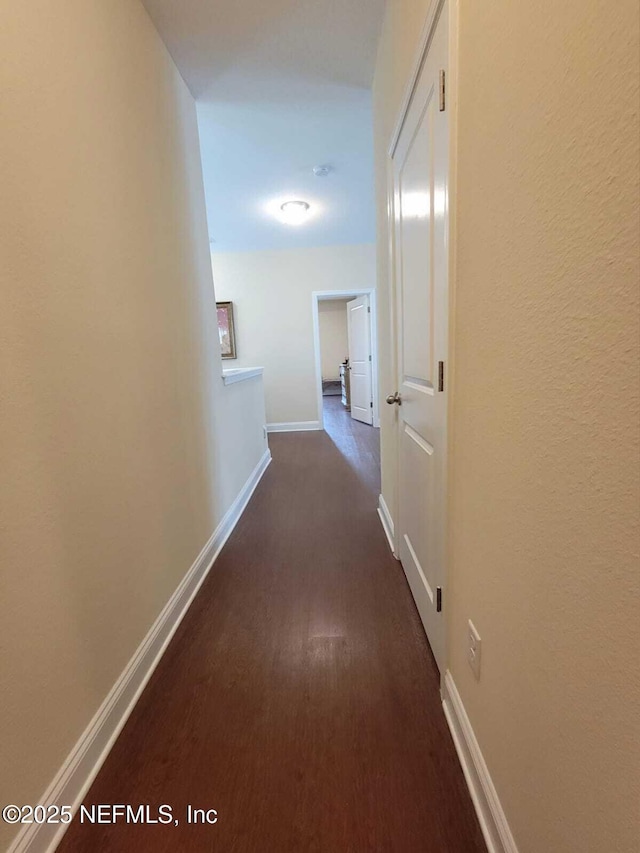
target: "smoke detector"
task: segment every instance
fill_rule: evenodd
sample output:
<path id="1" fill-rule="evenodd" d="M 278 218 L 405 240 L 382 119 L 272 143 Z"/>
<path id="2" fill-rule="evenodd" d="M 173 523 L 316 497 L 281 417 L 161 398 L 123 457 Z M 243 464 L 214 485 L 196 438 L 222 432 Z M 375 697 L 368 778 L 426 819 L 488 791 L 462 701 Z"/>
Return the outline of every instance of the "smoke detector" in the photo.
<path id="1" fill-rule="evenodd" d="M 318 165 L 313 168 L 313 172 L 316 177 L 326 177 L 330 172 L 332 168 L 328 165 Z"/>

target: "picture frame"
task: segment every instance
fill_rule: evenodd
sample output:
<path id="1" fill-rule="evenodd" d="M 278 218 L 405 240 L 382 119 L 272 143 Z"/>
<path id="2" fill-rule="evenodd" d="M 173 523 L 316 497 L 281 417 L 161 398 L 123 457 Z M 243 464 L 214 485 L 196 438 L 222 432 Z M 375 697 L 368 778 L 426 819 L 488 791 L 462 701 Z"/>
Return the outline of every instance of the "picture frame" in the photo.
<path id="1" fill-rule="evenodd" d="M 217 320 L 221 352 L 222 359 L 237 359 L 236 346 L 234 316 L 233 302 L 229 301 L 223 301 L 221 302 L 216 302 L 217 314 Z"/>

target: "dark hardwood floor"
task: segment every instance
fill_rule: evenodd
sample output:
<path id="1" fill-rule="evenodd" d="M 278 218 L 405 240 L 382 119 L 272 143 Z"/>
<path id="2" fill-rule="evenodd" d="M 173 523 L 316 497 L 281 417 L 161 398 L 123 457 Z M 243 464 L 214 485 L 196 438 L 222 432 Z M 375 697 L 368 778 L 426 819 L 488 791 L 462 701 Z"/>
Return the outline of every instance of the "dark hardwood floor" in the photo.
<path id="1" fill-rule="evenodd" d="M 171 805 L 180 825 L 92 825 L 74 820 L 60 846 L 59 851 L 163 853 L 214 851 L 231 853 L 364 853 L 368 851 L 471 853 L 486 849 L 441 708 L 437 671 L 400 565 L 392 558 L 376 512 L 379 483 L 379 433 L 372 428 L 352 421 L 335 398 L 327 402 L 326 431 L 271 435 L 273 460 L 248 507 L 197 596 L 85 800 L 85 804 L 126 804 Z M 218 811 L 216 825 L 187 824 L 186 805 Z"/>
<path id="2" fill-rule="evenodd" d="M 324 427 L 334 444 L 360 478 L 364 479 L 375 493 L 376 504 L 380 489 L 380 431 L 353 419 L 343 406 L 339 396 L 329 396 L 324 398 Z"/>

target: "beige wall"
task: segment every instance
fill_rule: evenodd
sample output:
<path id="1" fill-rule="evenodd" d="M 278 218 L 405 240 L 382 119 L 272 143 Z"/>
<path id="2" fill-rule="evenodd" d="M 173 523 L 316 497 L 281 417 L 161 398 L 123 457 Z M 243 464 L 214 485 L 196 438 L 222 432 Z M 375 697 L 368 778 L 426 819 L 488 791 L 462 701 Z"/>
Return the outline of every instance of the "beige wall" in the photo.
<path id="1" fill-rule="evenodd" d="M 0 128 L 0 283 L 2 327 L 0 334 L 0 562 L 2 570 L 0 629 L 0 802 L 35 803 L 39 798 L 263 453 L 264 408 L 258 382 L 222 386 L 194 103 L 138 0 L 31 0 L 27 3 L 2 3 L 0 38 L 1 123 Z M 1 850 L 14 831 L 0 822 Z"/>
<path id="2" fill-rule="evenodd" d="M 638 9 L 636 1 L 515 4 L 501 0 L 486 5 L 460 0 L 460 64 L 455 308 L 454 393 L 451 417 L 448 665 L 460 692 L 521 853 L 636 851 L 640 835 L 638 725 L 638 339 Z M 388 279 L 385 210 L 385 153 L 429 3 L 412 0 L 390 0 L 382 33 L 374 90 L 379 218 L 379 299 L 385 301 Z M 465 625 L 472 618 L 482 637 L 482 679 L 476 683 L 465 658 Z M 394 507 L 393 435 L 383 406 L 383 491 Z M 388 329 L 381 317 L 381 350 L 389 344 Z M 387 355 L 381 390 L 392 367 Z"/>
<path id="3" fill-rule="evenodd" d="M 313 291 L 358 290 L 375 287 L 375 248 L 373 244 L 360 244 L 301 249 L 212 254 L 213 272 L 218 300 L 233 300 L 235 313 L 238 360 L 226 364 L 241 367 L 264 366 L 267 419 L 269 423 L 309 422 L 318 420 L 313 337 L 311 295 Z"/>
<path id="4" fill-rule="evenodd" d="M 340 366 L 348 356 L 349 352 L 348 345 L 348 337 L 346 300 L 327 300 L 318 302 L 318 314 L 321 357 L 321 370 L 323 379 L 338 379 Z"/>

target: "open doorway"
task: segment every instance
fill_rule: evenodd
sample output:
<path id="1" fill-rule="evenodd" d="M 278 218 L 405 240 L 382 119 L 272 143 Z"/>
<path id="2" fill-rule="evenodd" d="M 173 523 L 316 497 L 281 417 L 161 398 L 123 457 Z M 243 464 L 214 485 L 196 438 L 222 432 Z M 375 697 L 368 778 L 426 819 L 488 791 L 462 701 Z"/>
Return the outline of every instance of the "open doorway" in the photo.
<path id="1" fill-rule="evenodd" d="M 312 304 L 318 420 L 322 429 L 326 428 L 327 415 L 334 424 L 336 417 L 343 420 L 346 426 L 351 419 L 377 429 L 379 422 L 377 383 L 377 346 L 375 289 L 351 291 L 316 291 L 312 293 Z"/>

